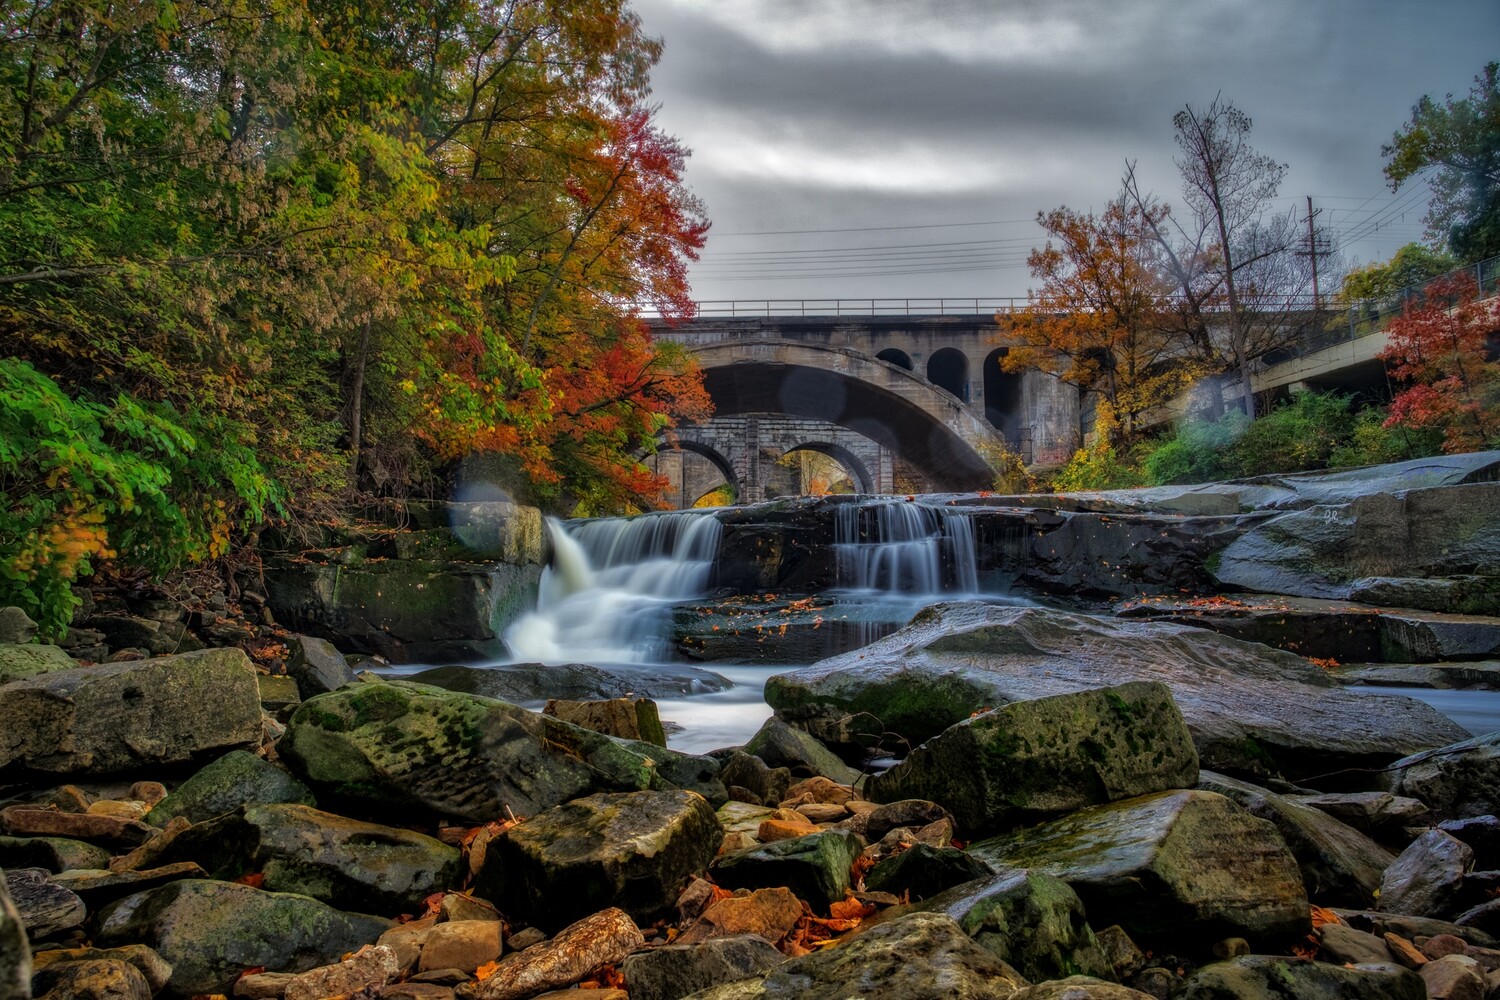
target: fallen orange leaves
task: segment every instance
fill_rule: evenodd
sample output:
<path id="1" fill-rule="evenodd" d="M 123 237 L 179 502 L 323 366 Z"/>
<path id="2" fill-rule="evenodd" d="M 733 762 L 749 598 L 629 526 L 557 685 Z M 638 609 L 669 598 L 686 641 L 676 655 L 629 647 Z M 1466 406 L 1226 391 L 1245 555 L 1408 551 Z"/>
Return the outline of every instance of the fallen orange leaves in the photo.
<path id="1" fill-rule="evenodd" d="M 474 975 L 477 980 L 482 981 L 490 977 L 499 969 L 500 965 L 499 961 L 490 961 L 479 966 L 475 971 Z"/>

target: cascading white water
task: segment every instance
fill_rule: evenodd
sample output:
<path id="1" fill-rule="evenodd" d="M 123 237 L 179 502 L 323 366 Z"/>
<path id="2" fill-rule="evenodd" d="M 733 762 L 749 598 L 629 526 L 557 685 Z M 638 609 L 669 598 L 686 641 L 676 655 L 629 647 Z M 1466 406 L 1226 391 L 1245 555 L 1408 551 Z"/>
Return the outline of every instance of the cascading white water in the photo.
<path id="1" fill-rule="evenodd" d="M 839 590 L 933 596 L 944 592 L 973 593 L 978 591 L 976 554 L 971 521 L 964 513 L 897 499 L 843 505 L 837 512 L 835 529 Z"/>
<path id="2" fill-rule="evenodd" d="M 667 661 L 670 605 L 700 596 L 708 580 L 720 535 L 720 524 L 708 511 L 679 511 L 644 515 L 635 518 L 588 521 L 566 527 L 552 519 L 547 520 L 554 548 L 554 563 L 543 571 L 536 611 L 520 618 L 506 631 L 505 640 L 516 660 L 549 663 L 658 663 Z"/>

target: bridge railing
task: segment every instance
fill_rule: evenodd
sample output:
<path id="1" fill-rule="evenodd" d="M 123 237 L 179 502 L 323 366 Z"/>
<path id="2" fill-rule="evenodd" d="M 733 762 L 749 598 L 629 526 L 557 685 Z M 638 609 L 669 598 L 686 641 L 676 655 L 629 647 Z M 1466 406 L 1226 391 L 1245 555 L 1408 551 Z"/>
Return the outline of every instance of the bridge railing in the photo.
<path id="1" fill-rule="evenodd" d="M 702 300 L 697 303 L 698 318 L 722 317 L 851 316 L 894 315 L 985 315 L 1016 312 L 1028 308 L 1031 300 L 1026 297 L 931 297 L 927 298 L 864 298 L 721 300 Z M 647 317 L 659 315 L 654 309 L 642 308 L 641 315 Z"/>

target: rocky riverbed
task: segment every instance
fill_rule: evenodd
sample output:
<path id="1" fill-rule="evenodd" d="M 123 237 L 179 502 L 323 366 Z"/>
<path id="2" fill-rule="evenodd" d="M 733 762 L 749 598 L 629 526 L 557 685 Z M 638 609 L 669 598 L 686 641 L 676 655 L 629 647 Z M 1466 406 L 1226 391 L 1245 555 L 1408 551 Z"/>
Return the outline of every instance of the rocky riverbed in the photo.
<path id="1" fill-rule="evenodd" d="M 1006 571 L 1036 582 L 1065 571 L 1035 541 L 1049 534 L 1126 556 L 1093 562 L 1090 586 L 1125 590 L 1104 614 L 968 600 L 938 602 L 886 636 L 771 678 L 765 692 L 773 716 L 745 744 L 696 755 L 671 749 L 652 698 L 677 699 L 727 684 L 710 671 L 676 666 L 448 667 L 405 678 L 356 670 L 334 646 L 259 617 L 148 605 L 93 608 L 67 648 L 34 643 L 24 615 L 0 609 L 0 998 L 260 997 L 265 998 L 782 998 L 1422 998 L 1496 1000 L 1500 989 L 1500 733 L 1472 737 L 1425 703 L 1353 692 L 1346 684 L 1423 684 L 1462 692 L 1493 683 L 1491 593 L 1497 523 L 1447 518 L 1465 550 L 1443 554 L 1435 533 L 1408 532 L 1396 573 L 1362 550 L 1363 522 L 1445 509 L 1424 491 L 1492 486 L 1495 457 L 1441 470 L 1388 470 L 1357 481 L 1237 484 L 1157 495 L 1062 498 L 1028 530 L 1027 559 Z M 1217 521 L 1211 531 L 1174 527 L 1179 565 L 1146 573 L 1127 541 L 1164 524 L 1163 504 Z M 1322 505 L 1328 532 L 1294 564 L 1243 540 Z M 782 642 L 781 617 L 816 626 L 817 602 L 747 592 L 725 613 L 767 618 L 753 644 Z M 1182 596 L 1171 585 L 1255 565 L 1310 584 Z M 1441 594 L 1468 604 L 1464 615 L 1373 602 L 1371 596 Z M 786 545 L 809 580 L 832 565 L 812 548 Z M 786 525 L 743 511 L 725 527 L 773 535 Z M 791 578 L 762 562 L 758 573 L 779 587 Z M 189 635 L 210 648 L 168 652 Z M 385 546 L 438 546 L 437 535 Z"/>

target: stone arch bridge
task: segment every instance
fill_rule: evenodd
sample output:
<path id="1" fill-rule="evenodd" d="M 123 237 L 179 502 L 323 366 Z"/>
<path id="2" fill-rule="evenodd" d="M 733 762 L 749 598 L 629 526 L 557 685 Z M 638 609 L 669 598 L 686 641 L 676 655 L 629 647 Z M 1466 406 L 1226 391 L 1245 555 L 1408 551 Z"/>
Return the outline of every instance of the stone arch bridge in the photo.
<path id="1" fill-rule="evenodd" d="M 701 318 L 675 326 L 654 322 L 654 336 L 683 344 L 700 362 L 717 414 L 707 422 L 677 429 L 678 449 L 665 449 L 654 459 L 658 471 L 672 479 L 674 503 L 684 507 L 726 482 L 734 487 L 739 502 L 754 502 L 772 495 L 776 460 L 793 451 L 817 451 L 839 460 L 861 492 L 892 492 L 899 480 L 925 492 L 986 489 L 994 478 L 989 459 L 1004 444 L 1029 463 L 1065 462 L 1079 441 L 1079 400 L 1077 390 L 1044 373 L 1003 373 L 993 313 L 975 315 L 770 316 Z"/>

